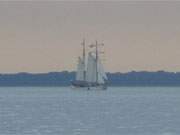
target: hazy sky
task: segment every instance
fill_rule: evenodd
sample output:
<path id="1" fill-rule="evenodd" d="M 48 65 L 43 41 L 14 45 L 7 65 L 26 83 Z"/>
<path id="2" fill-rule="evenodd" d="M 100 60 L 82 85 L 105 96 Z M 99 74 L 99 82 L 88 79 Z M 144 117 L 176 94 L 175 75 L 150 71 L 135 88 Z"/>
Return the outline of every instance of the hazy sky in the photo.
<path id="1" fill-rule="evenodd" d="M 125 72 L 133 70 L 137 71 L 142 70 L 154 71 L 159 70 L 176 71 L 180 71 L 180 2 L 131 2 L 69 2 L 23 2 L 0 2 L 0 73 L 19 72 L 43 72 L 67 70 L 75 70 L 78 56 L 81 52 L 81 48 L 80 44 L 84 36 L 88 45 L 95 42 L 96 39 L 105 44 L 105 67 L 106 71 L 117 72 L 115 71 Z"/>

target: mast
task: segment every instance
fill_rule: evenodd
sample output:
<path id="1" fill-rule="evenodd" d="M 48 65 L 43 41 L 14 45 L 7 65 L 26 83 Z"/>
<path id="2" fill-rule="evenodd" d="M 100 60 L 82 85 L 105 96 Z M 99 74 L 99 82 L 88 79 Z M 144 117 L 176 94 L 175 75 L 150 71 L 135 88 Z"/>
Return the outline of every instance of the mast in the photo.
<path id="1" fill-rule="evenodd" d="M 96 45 L 95 43 L 96 51 L 96 83 L 98 83 L 98 44 L 96 39 Z"/>
<path id="2" fill-rule="evenodd" d="M 86 55 L 85 48 L 85 40 L 84 38 L 82 43 L 83 49 L 83 57 L 82 55 L 84 68 L 83 75 L 83 79 L 85 82 L 86 77 L 85 64 L 85 59 Z"/>

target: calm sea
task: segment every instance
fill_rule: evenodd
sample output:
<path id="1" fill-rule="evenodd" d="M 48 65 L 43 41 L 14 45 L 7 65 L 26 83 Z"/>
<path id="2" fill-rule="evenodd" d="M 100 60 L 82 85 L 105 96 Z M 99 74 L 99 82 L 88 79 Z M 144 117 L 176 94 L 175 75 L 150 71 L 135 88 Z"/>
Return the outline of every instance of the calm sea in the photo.
<path id="1" fill-rule="evenodd" d="M 0 87 L 0 135 L 180 135 L 180 88 L 176 87 L 122 87 L 110 88 L 106 91 L 97 91 L 73 90 L 67 87 L 66 88 L 60 87 Z"/>

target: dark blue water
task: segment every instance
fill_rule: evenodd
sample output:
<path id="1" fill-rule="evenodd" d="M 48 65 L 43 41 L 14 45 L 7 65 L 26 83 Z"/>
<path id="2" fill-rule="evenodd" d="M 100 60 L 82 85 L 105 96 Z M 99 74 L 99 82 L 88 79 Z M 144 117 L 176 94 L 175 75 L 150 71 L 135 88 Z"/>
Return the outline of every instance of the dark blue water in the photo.
<path id="1" fill-rule="evenodd" d="M 0 135 L 180 135 L 180 88 L 176 87 L 134 87 L 124 87 L 110 88 L 106 91 L 97 91 L 75 90 L 68 88 L 64 88 L 58 87 L 54 88 L 50 87 L 49 88 L 33 87 L 13 87 L 0 88 Z"/>

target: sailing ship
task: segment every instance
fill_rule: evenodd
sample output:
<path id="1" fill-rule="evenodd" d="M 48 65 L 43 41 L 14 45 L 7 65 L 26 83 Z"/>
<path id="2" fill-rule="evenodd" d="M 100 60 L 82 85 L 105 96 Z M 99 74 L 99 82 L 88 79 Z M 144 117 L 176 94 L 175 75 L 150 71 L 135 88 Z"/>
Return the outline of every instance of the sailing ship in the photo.
<path id="1" fill-rule="evenodd" d="M 82 43 L 83 49 L 83 56 L 78 58 L 78 63 L 77 68 L 76 77 L 75 81 L 72 82 L 72 86 L 76 88 L 87 88 L 88 90 L 93 89 L 103 89 L 103 90 L 107 89 L 107 81 L 108 79 L 106 74 L 104 71 L 103 64 L 102 66 L 101 60 L 99 54 L 99 46 L 104 46 L 104 44 L 98 44 L 97 40 L 96 43 L 97 44 L 93 44 L 88 47 L 93 48 L 96 50 L 94 51 L 90 51 L 88 54 L 87 63 L 86 60 L 86 54 L 85 41 L 84 39 Z"/>

